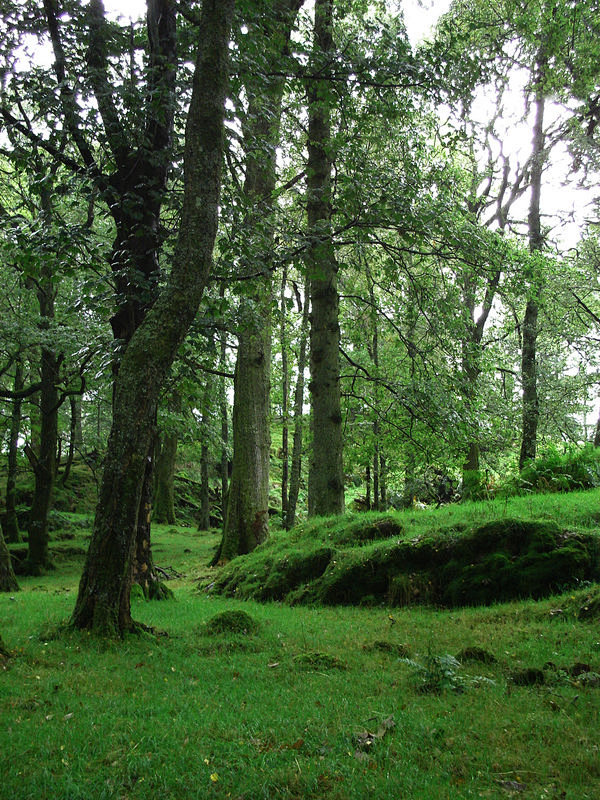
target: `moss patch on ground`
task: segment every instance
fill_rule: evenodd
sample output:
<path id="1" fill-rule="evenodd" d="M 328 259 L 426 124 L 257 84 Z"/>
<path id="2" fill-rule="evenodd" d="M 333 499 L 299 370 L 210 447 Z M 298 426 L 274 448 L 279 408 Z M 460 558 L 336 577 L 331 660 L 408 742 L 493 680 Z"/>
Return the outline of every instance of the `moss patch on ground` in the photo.
<path id="1" fill-rule="evenodd" d="M 362 521 L 353 517 L 311 522 L 288 534 L 280 533 L 249 555 L 238 558 L 224 568 L 215 580 L 203 583 L 200 587 L 212 593 L 258 600 L 281 600 L 292 604 L 355 605 L 385 604 L 395 606 L 430 604 L 448 607 L 489 604 L 520 598 L 540 598 L 583 581 L 594 581 L 600 579 L 600 537 L 593 531 L 564 531 L 556 522 L 541 520 L 498 519 L 463 531 L 454 529 L 406 538 L 401 525 L 388 516 L 365 515 Z"/>

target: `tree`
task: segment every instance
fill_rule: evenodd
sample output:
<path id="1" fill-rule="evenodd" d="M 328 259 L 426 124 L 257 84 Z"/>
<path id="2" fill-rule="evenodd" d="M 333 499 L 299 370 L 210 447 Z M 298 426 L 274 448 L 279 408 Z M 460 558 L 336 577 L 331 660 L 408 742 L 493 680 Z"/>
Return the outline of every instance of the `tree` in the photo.
<path id="1" fill-rule="evenodd" d="M 184 191 L 182 215 L 172 271 L 165 286 L 126 346 L 115 383 L 114 413 L 92 537 L 71 622 L 73 626 L 111 635 L 120 634 L 135 628 L 130 611 L 130 590 L 140 503 L 146 462 L 152 440 L 159 393 L 168 371 L 197 311 L 209 273 L 217 227 L 229 48 L 229 37 L 234 5 L 233 0 L 204 0 L 197 35 L 198 44 L 191 101 L 186 123 L 184 161 Z"/>
<path id="2" fill-rule="evenodd" d="M 325 77 L 319 77 L 309 82 L 308 93 L 307 234 L 306 264 L 311 308 L 310 317 L 310 361 L 311 427 L 312 437 L 308 492 L 309 515 L 343 514 L 344 508 L 344 483 L 339 351 L 340 334 L 337 280 L 338 266 L 335 255 L 330 222 L 332 212 L 331 189 L 332 149 L 331 130 L 331 88 Z M 333 0 L 315 0 L 313 71 L 318 76 L 325 75 L 334 51 L 332 28 L 333 24 Z"/>
<path id="3" fill-rule="evenodd" d="M 233 465 L 222 541 L 216 559 L 225 560 L 251 551 L 268 536 L 270 441 L 271 306 L 273 301 L 270 269 L 274 230 L 274 210 L 272 206 L 276 179 L 276 149 L 279 142 L 281 107 L 285 84 L 280 65 L 287 54 L 292 27 L 302 0 L 278 0 L 273 4 L 261 5 L 247 21 L 252 39 L 249 53 L 262 61 L 260 74 L 253 69 L 244 82 L 248 105 L 243 126 L 246 167 L 243 196 L 246 213 L 243 227 L 250 232 L 250 241 L 242 245 L 243 250 L 250 249 L 254 260 L 249 263 L 261 276 L 251 292 L 250 301 L 242 304 L 244 312 L 238 333 L 238 348 L 234 379 L 233 436 Z"/>
<path id="4" fill-rule="evenodd" d="M 13 570 L 10 554 L 5 542 L 5 539 L 0 529 L 0 592 L 14 592 L 20 590 Z M 1 640 L 0 642 L 0 653 L 1 651 Z"/>

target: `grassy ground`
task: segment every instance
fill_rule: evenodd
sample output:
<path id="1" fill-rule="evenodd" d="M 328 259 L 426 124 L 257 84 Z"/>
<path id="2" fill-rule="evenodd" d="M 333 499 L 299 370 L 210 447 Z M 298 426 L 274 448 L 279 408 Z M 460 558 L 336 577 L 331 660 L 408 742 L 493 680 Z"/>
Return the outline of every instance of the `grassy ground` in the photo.
<path id="1" fill-rule="evenodd" d="M 118 643 L 57 630 L 72 611 L 82 559 L 64 556 L 57 571 L 44 579 L 22 579 L 20 593 L 0 596 L 0 633 L 14 656 L 0 668 L 0 799 L 12 799 L 213 798 L 317 798 L 346 799 L 563 798 L 577 800 L 600 798 L 599 708 L 600 637 L 597 620 L 579 621 L 572 612 L 584 602 L 588 587 L 548 600 L 459 610 L 362 608 L 305 608 L 208 598 L 196 590 L 197 579 L 211 574 L 206 565 L 218 535 L 158 526 L 154 534 L 156 562 L 183 574 L 171 583 L 177 599 L 160 604 L 134 600 L 134 617 L 169 635 L 130 637 Z M 597 528 L 600 492 L 513 500 L 509 504 L 469 504 L 422 512 L 406 512 L 406 523 L 423 530 L 460 521 L 477 522 L 506 515 L 557 519 L 561 526 Z M 217 613 L 242 608 L 260 624 L 255 633 L 209 633 L 205 623 Z M 462 651 L 477 647 L 496 660 L 485 664 L 483 653 Z"/>

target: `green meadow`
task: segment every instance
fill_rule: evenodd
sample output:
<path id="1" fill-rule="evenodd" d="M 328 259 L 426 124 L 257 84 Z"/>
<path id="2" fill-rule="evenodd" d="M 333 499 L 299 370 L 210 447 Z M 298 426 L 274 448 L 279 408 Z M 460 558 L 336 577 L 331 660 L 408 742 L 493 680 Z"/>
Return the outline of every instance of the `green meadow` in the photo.
<path id="1" fill-rule="evenodd" d="M 20 578 L 20 592 L 0 597 L 1 632 L 11 657 L 0 660 L 0 797 L 4 800 L 82 800 L 224 798 L 247 800 L 286 798 L 453 800 L 458 798 L 593 799 L 600 797 L 599 711 L 600 707 L 600 602 L 597 584 L 566 578 L 551 596 L 535 600 L 525 597 L 507 603 L 449 608 L 426 605 L 305 605 L 225 598 L 210 590 L 225 569 L 206 567 L 219 540 L 218 533 L 157 526 L 153 532 L 155 561 L 172 576 L 173 601 L 147 602 L 134 591 L 134 617 L 148 626 L 149 632 L 117 641 L 96 639 L 64 628 L 73 608 L 88 530 L 72 525 L 69 547 L 55 534 L 56 571 L 43 578 Z M 600 491 L 465 504 L 394 514 L 406 539 L 445 534 L 450 523 L 458 529 L 504 518 L 553 521 L 564 531 L 595 534 L 600 516 Z M 272 546 L 276 550 L 294 533 L 274 532 Z M 349 515 L 342 525 L 355 526 L 359 515 Z"/>

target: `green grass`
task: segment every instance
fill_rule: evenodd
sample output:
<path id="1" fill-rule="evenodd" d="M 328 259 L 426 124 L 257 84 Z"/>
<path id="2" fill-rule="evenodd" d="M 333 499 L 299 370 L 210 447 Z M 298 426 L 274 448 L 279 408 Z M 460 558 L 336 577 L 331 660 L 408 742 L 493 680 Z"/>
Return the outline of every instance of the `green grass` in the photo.
<path id="1" fill-rule="evenodd" d="M 169 636 L 144 635 L 115 642 L 58 630 L 74 606 L 81 559 L 64 559 L 49 577 L 22 579 L 20 593 L 0 596 L 1 635 L 14 656 L 0 668 L 0 799 L 58 800 L 231 798 L 238 800 L 321 798 L 328 800 L 502 798 L 591 800 L 600 796 L 600 754 L 598 747 L 600 688 L 576 674 L 579 662 L 600 673 L 599 619 L 577 620 L 576 612 L 590 593 L 590 587 L 546 600 L 446 611 L 432 609 L 308 608 L 210 598 L 194 589 L 198 580 L 217 573 L 205 567 L 219 535 L 158 525 L 154 533 L 155 562 L 175 569 L 183 576 L 170 582 L 177 599 L 157 604 L 134 600 L 134 617 Z M 533 508 L 521 497 L 504 504 L 475 504 L 405 514 L 403 525 L 414 533 L 448 525 L 478 523 L 506 515 L 552 519 L 570 529 L 597 527 L 599 492 L 545 498 Z M 256 621 L 257 628 L 219 632 L 221 626 L 207 624 L 219 612 L 242 609 Z M 514 676 L 527 669 L 544 670 L 542 685 L 519 685 Z M 464 648 L 482 648 L 497 660 L 453 660 Z"/>

